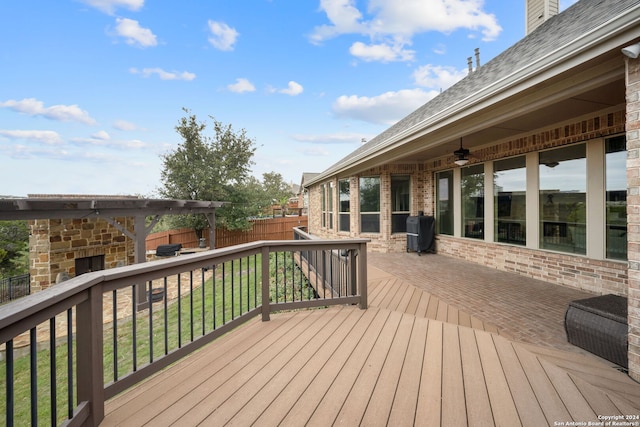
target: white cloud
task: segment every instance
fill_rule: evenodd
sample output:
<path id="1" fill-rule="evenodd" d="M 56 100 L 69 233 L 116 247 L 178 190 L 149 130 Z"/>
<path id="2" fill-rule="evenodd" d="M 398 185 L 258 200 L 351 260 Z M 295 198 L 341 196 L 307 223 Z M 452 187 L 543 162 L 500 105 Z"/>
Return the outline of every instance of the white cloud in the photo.
<path id="1" fill-rule="evenodd" d="M 146 78 L 156 74 L 161 80 L 181 80 L 190 81 L 195 79 L 196 75 L 193 73 L 185 71 L 183 72 L 175 72 L 177 71 L 169 72 L 164 70 L 160 68 L 144 68 L 140 70 L 136 68 L 132 68 L 128 71 L 133 74 L 139 74 Z"/>
<path id="2" fill-rule="evenodd" d="M 351 53 L 362 59 L 372 61 L 409 60 L 413 59 L 413 52 L 403 48 L 410 44 L 414 35 L 431 31 L 437 31 L 447 34 L 460 29 L 465 29 L 473 33 L 480 33 L 483 40 L 488 41 L 496 39 L 502 30 L 494 15 L 483 10 L 483 0 L 435 0 L 427 2 L 423 0 L 369 0 L 367 8 L 367 17 L 357 8 L 355 0 L 321 0 L 320 8 L 326 15 L 331 24 L 316 27 L 310 36 L 310 41 L 316 44 L 343 34 L 358 34 L 369 39 L 369 46 L 362 42 L 355 43 L 351 48 Z"/>
<path id="3" fill-rule="evenodd" d="M 421 66 L 413 72 L 413 77 L 416 85 L 437 90 L 445 90 L 463 78 L 468 74 L 468 70 L 464 69 L 459 70 L 454 67 L 440 66 L 430 65 Z"/>
<path id="4" fill-rule="evenodd" d="M 313 43 L 318 43 L 341 34 L 356 33 L 367 33 L 366 25 L 361 22 L 362 16 L 361 12 L 354 6 L 355 0 L 320 0 L 320 9 L 325 12 L 332 25 L 323 25 L 315 28 L 310 38 Z"/>
<path id="5" fill-rule="evenodd" d="M 116 9 L 122 7 L 128 9 L 132 11 L 137 11 L 141 9 L 144 4 L 144 0 L 81 0 L 86 4 L 100 10 L 105 13 L 112 15 Z"/>
<path id="6" fill-rule="evenodd" d="M 209 20 L 208 24 L 211 34 L 208 40 L 211 45 L 220 50 L 225 51 L 229 51 L 233 50 L 239 34 L 234 28 L 229 27 L 226 23 Z"/>
<path id="7" fill-rule="evenodd" d="M 333 104 L 333 112 L 339 117 L 356 119 L 377 124 L 391 125 L 400 119 L 416 109 L 437 95 L 439 91 L 431 91 L 427 92 L 421 89 L 416 89 L 408 90 L 393 91 L 387 92 L 377 96 L 371 97 L 353 95 L 349 96 L 344 95 L 339 97 Z"/>
<path id="8" fill-rule="evenodd" d="M 409 61 L 414 59 L 415 51 L 403 49 L 403 45 L 390 45 L 383 43 L 366 45 L 361 42 L 356 42 L 350 47 L 349 51 L 352 55 L 361 59 L 367 62 L 376 61 L 384 62 L 401 61 Z"/>
<path id="9" fill-rule="evenodd" d="M 126 18 L 116 18 L 116 35 L 126 38 L 126 43 L 130 45 L 138 45 L 141 47 L 157 46 L 157 39 L 150 29 L 140 27 L 139 22 L 138 21 Z"/>
<path id="10" fill-rule="evenodd" d="M 325 134 L 311 135 L 297 134 L 290 136 L 295 140 L 301 142 L 306 142 L 314 144 L 359 144 L 363 139 L 369 139 L 374 136 L 354 133 L 335 133 L 333 134 Z"/>
<path id="11" fill-rule="evenodd" d="M 108 149 L 120 150 L 127 149 L 133 149 L 137 150 L 141 149 L 154 148 L 151 144 L 137 139 L 129 140 L 112 140 L 108 134 L 99 132 L 92 135 L 88 138 L 75 138 L 71 139 L 71 143 L 78 146 L 84 146 L 89 145 L 95 147 L 102 147 Z"/>
<path id="12" fill-rule="evenodd" d="M 282 89 L 278 91 L 280 93 L 292 96 L 296 96 L 302 93 L 304 90 L 303 86 L 298 83 L 294 81 L 290 81 L 288 82 L 288 86 L 286 89 Z"/>
<path id="13" fill-rule="evenodd" d="M 29 140 L 51 145 L 58 145 L 63 143 L 62 139 L 58 133 L 54 131 L 42 130 L 0 130 L 0 136 L 15 140 Z"/>
<path id="14" fill-rule="evenodd" d="M 106 131 L 102 130 L 91 135 L 92 138 L 102 140 L 110 140 L 111 138 L 109 134 Z"/>
<path id="15" fill-rule="evenodd" d="M 20 101 L 10 100 L 4 102 L 0 102 L 0 107 L 8 108 L 18 112 L 33 116 L 39 116 L 58 121 L 76 121 L 91 125 L 97 123 L 87 112 L 82 110 L 76 105 L 55 105 L 48 107 L 44 107 L 44 103 L 33 98 L 26 98 Z"/>
<path id="16" fill-rule="evenodd" d="M 312 146 L 301 150 L 302 154 L 309 156 L 316 157 L 327 157 L 333 155 L 333 153 L 325 148 L 324 147 L 316 146 Z"/>
<path id="17" fill-rule="evenodd" d="M 254 85 L 247 79 L 243 78 L 237 78 L 236 83 L 227 85 L 227 88 L 229 91 L 237 93 L 252 92 L 256 90 Z"/>
<path id="18" fill-rule="evenodd" d="M 113 127 L 118 130 L 126 131 L 130 131 L 137 130 L 137 126 L 133 123 L 123 120 L 117 120 L 113 123 Z"/>

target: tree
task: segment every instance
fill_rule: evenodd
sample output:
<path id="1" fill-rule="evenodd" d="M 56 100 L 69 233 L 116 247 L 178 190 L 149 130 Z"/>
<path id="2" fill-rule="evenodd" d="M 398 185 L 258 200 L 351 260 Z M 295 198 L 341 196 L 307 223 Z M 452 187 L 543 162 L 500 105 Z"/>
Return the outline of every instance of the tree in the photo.
<path id="1" fill-rule="evenodd" d="M 8 277 L 21 274 L 28 272 L 28 251 L 29 229 L 26 221 L 14 220 L 16 221 L 0 221 L 0 277 Z"/>
<path id="2" fill-rule="evenodd" d="M 281 207 L 283 217 L 284 215 L 286 206 L 290 197 L 294 195 L 290 185 L 285 182 L 281 174 L 275 172 L 263 173 L 263 181 L 264 193 L 270 204 L 277 204 Z"/>
<path id="3" fill-rule="evenodd" d="M 211 116 L 213 132 L 213 136 L 206 136 L 207 123 L 198 121 L 195 115 L 191 114 L 189 110 L 182 108 L 187 115 L 181 118 L 175 129 L 183 140 L 175 150 L 162 156 L 163 166 L 161 173 L 161 179 L 163 186 L 159 191 L 162 196 L 175 199 L 226 201 L 234 203 L 242 203 L 245 183 L 249 175 L 252 158 L 256 148 L 254 141 L 247 136 L 245 129 L 235 132 L 231 125 L 224 125 Z M 233 205 L 218 209 L 217 214 L 221 225 L 230 229 L 247 228 L 248 222 L 237 221 L 239 211 L 245 210 L 242 205 Z M 175 225 L 194 228 L 200 237 L 201 231 L 208 226 L 206 219 L 200 215 L 185 215 L 171 220 Z"/>

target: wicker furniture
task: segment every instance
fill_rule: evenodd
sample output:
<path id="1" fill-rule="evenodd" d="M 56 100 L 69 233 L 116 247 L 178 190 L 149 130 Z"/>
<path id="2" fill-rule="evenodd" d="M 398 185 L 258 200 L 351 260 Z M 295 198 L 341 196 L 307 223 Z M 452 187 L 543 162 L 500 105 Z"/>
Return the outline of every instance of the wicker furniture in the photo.
<path id="1" fill-rule="evenodd" d="M 627 298 L 615 295 L 604 295 L 570 302 L 565 315 L 565 328 L 568 341 L 573 344 L 625 368 L 628 368 L 628 334 L 627 311 Z"/>

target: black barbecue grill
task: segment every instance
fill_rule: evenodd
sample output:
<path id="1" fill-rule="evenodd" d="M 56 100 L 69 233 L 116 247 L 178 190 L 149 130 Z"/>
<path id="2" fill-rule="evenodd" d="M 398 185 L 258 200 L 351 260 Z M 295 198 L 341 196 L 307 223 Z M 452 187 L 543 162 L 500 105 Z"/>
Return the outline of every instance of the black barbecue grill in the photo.
<path id="1" fill-rule="evenodd" d="M 178 243 L 179 244 L 169 244 L 161 245 L 157 246 L 156 251 L 156 256 L 164 256 L 162 257 L 176 256 L 182 248 L 182 244 Z"/>

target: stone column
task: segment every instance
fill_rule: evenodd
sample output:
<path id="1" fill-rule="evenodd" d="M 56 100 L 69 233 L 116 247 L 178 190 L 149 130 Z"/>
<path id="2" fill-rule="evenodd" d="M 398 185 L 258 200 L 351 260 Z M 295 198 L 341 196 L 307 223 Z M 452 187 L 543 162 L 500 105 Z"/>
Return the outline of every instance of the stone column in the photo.
<path id="1" fill-rule="evenodd" d="M 628 217 L 628 256 L 629 266 L 628 270 L 629 282 L 628 296 L 629 350 L 629 376 L 640 382 L 640 59 L 625 58 L 626 66 L 626 134 L 628 155 L 627 160 L 627 167 L 628 205 L 627 209 Z"/>

